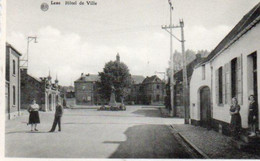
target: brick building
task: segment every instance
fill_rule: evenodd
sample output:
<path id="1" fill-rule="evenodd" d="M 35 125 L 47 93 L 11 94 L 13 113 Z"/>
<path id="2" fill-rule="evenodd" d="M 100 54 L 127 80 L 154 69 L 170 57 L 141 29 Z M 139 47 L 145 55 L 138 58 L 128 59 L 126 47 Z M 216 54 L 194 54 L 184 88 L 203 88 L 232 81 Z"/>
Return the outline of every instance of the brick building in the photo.
<path id="1" fill-rule="evenodd" d="M 39 104 L 41 110 L 44 111 L 51 111 L 55 110 L 55 109 L 58 99 L 60 99 L 60 94 L 58 82 L 57 77 L 53 84 L 52 82 L 52 78 L 49 73 L 49 77 L 41 77 L 40 79 L 33 76 L 27 73 L 27 69 L 22 69 L 21 72 L 21 108 L 23 109 L 27 109 L 29 105 L 30 104 L 31 104 L 33 99 L 35 99 L 37 104 Z"/>
<path id="2" fill-rule="evenodd" d="M 140 87 L 140 92 L 142 96 L 140 99 L 141 99 L 142 104 L 157 105 L 162 105 L 164 104 L 164 100 L 166 95 L 165 86 L 165 82 L 162 81 L 158 76 L 154 75 L 150 77 L 146 77 L 143 81 Z"/>
<path id="3" fill-rule="evenodd" d="M 131 78 L 132 76 L 132 80 L 130 90 L 130 96 L 128 100 L 131 101 L 128 103 L 133 104 L 142 104 L 142 102 L 143 102 L 141 89 L 142 83 L 145 78 L 144 76 L 138 75 L 132 75 Z"/>
<path id="4" fill-rule="evenodd" d="M 100 104 L 100 98 L 98 94 L 97 89 L 96 82 L 99 81 L 99 77 L 98 75 L 90 74 L 86 74 L 82 73 L 80 78 L 75 81 L 74 84 L 75 88 L 75 92 L 76 104 L 79 105 L 91 105 Z"/>
<path id="5" fill-rule="evenodd" d="M 7 43 L 6 44 L 6 72 L 5 81 L 5 105 L 6 111 L 5 109 L 6 117 L 9 119 L 11 119 L 19 115 L 20 115 L 20 66 L 20 58 L 21 54 L 11 45 Z"/>

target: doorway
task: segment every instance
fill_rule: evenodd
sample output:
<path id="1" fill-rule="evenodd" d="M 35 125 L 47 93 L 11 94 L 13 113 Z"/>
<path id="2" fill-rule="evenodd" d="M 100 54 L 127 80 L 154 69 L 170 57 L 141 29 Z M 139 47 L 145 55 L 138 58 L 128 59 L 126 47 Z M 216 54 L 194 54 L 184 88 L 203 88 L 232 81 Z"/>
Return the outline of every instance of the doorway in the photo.
<path id="1" fill-rule="evenodd" d="M 201 126 L 206 128 L 210 128 L 211 126 L 211 114 L 210 97 L 210 91 L 209 87 L 203 87 L 200 91 L 200 121 L 201 119 L 200 124 Z"/>
<path id="2" fill-rule="evenodd" d="M 255 52 L 251 54 L 248 57 L 248 78 L 247 76 L 248 82 L 248 96 L 253 95 L 254 95 L 256 103 L 259 104 L 258 95 L 258 87 L 257 70 L 257 52 Z M 258 122 L 256 129 L 259 129 L 259 117 L 257 117 L 257 124 Z"/>

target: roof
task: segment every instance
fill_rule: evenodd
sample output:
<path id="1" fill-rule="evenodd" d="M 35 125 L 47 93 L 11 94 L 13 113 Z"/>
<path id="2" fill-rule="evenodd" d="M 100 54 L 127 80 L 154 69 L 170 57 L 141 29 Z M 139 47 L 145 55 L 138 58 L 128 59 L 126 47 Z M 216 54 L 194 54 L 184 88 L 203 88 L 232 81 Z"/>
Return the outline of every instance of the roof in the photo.
<path id="1" fill-rule="evenodd" d="M 99 76 L 95 74 L 84 74 L 74 82 L 94 82 L 99 81 Z"/>
<path id="2" fill-rule="evenodd" d="M 143 81 L 143 83 L 147 83 L 158 82 L 162 82 L 160 78 L 158 76 L 154 75 L 150 77 L 147 76 Z"/>
<path id="3" fill-rule="evenodd" d="M 6 47 L 10 47 L 11 48 L 20 56 L 22 56 L 22 54 L 10 44 L 7 42 L 6 43 Z"/>
<path id="4" fill-rule="evenodd" d="M 141 84 L 145 78 L 144 76 L 140 75 L 131 75 L 132 80 L 134 84 Z"/>
<path id="5" fill-rule="evenodd" d="M 238 23 L 229 33 L 215 48 L 209 55 L 206 60 L 201 63 L 202 64 L 210 60 L 215 57 L 218 53 L 228 45 L 233 42 L 236 37 L 244 30 L 249 27 L 253 27 L 249 25 L 256 20 L 260 15 L 260 1 L 256 6 L 245 15 Z M 259 21 L 258 19 L 258 21 L 257 24 Z"/>
<path id="6" fill-rule="evenodd" d="M 195 59 L 187 65 L 186 70 L 187 68 L 187 76 L 188 78 L 191 77 L 195 66 L 200 63 L 204 61 L 206 58 L 198 57 Z M 177 80 L 182 81 L 183 79 L 183 71 L 182 69 L 180 70 L 174 74 L 174 78 Z"/>
<path id="7" fill-rule="evenodd" d="M 34 79 L 39 82 L 42 82 L 40 79 L 28 74 L 27 73 L 28 76 Z"/>

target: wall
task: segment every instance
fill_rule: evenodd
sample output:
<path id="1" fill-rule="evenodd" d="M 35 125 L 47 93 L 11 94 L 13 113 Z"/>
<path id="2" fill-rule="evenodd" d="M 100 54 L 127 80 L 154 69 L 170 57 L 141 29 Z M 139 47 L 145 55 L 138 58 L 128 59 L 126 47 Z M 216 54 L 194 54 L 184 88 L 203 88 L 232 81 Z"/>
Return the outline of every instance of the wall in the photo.
<path id="1" fill-rule="evenodd" d="M 83 105 L 81 104 L 90 105 L 94 105 L 94 95 L 93 82 L 75 82 L 75 92 L 76 104 Z"/>
<path id="2" fill-rule="evenodd" d="M 251 84 L 250 84 L 248 79 L 249 78 L 248 68 L 250 61 L 248 61 L 248 55 L 252 54 L 253 52 L 257 51 L 258 63 L 259 64 L 260 54 L 259 56 L 260 48 L 260 38 L 259 40 L 260 34 L 260 26 L 258 23 L 255 27 L 250 30 L 232 45 L 221 54 L 212 61 L 213 72 L 221 66 L 222 66 L 233 59 L 237 57 L 242 56 L 242 82 L 243 86 L 242 91 L 243 98 L 242 100 L 241 109 L 240 113 L 242 118 L 242 127 L 244 128 L 248 127 L 247 121 L 248 113 L 248 97 L 251 93 L 252 92 L 247 90 L 253 85 Z M 229 114 L 229 112 L 230 104 L 225 104 L 222 106 L 220 106 L 216 104 L 215 89 L 216 82 L 215 81 L 215 74 L 213 74 L 213 118 L 219 120 L 229 123 L 231 118 Z M 259 84 L 260 76 L 258 71 L 258 100 L 260 101 Z M 258 66 L 257 72 L 258 70 L 259 72 L 259 65 Z"/>
<path id="3" fill-rule="evenodd" d="M 208 87 L 209 87 L 211 91 L 211 69 L 210 64 L 206 64 L 205 67 L 205 78 L 203 81 L 202 76 L 202 66 L 200 66 L 194 69 L 190 82 L 190 117 L 191 119 L 199 121 L 200 119 L 200 89 L 207 86 Z"/>
<path id="4" fill-rule="evenodd" d="M 44 83 L 42 83 L 35 79 L 29 75 L 27 73 L 25 70 L 22 70 L 21 73 L 21 109 L 27 109 L 32 102 L 33 99 L 35 99 L 37 104 L 39 104 L 40 108 L 43 109 L 44 109 L 45 103 L 45 93 L 44 89 L 45 89 Z"/>
<path id="5" fill-rule="evenodd" d="M 13 50 L 9 47 L 7 47 L 6 54 L 7 55 L 6 60 L 6 78 L 8 82 L 9 80 L 9 93 L 8 97 L 9 101 L 9 107 L 8 105 L 9 111 L 9 118 L 12 118 L 19 115 L 20 107 L 20 79 L 19 60 L 19 55 Z M 13 59 L 15 62 L 15 69 L 13 69 Z M 13 97 L 13 93 L 15 89 L 15 97 Z M 13 74 L 13 70 L 15 70 L 15 74 Z M 16 88 L 13 88 L 14 87 Z"/>

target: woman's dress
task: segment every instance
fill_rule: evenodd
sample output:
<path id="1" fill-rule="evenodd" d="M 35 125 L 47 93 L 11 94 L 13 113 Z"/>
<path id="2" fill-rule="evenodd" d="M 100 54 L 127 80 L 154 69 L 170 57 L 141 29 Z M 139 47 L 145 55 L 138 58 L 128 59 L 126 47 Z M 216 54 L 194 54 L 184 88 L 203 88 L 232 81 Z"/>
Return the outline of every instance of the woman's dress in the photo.
<path id="1" fill-rule="evenodd" d="M 231 123 L 230 125 L 232 136 L 237 137 L 238 137 L 241 129 L 241 117 L 239 112 L 240 110 L 240 106 L 238 105 L 231 105 L 230 109 L 230 113 L 231 112 L 239 111 L 235 114 L 232 114 L 231 117 Z"/>
<path id="2" fill-rule="evenodd" d="M 28 110 L 30 112 L 29 119 L 29 123 L 27 124 L 36 124 L 40 123 L 39 112 L 38 113 L 39 107 L 39 105 L 37 104 L 33 104 L 32 106 L 31 104 Z"/>

